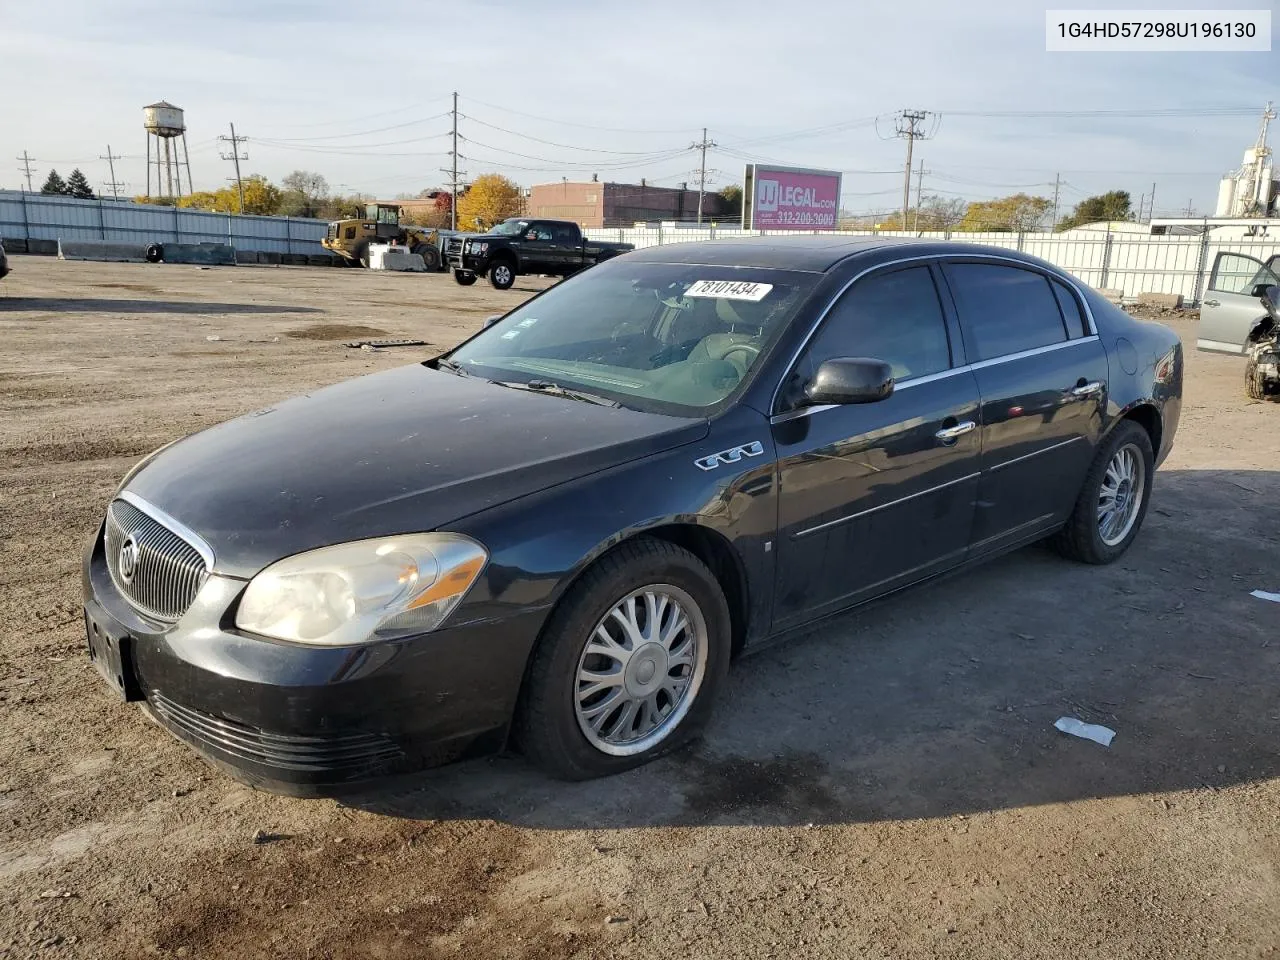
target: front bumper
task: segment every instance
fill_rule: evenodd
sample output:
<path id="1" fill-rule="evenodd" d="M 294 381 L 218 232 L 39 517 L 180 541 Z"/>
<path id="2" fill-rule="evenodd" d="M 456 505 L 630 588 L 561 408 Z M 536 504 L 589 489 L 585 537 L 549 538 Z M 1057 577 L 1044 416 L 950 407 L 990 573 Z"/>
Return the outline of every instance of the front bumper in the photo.
<path id="1" fill-rule="evenodd" d="M 217 766 L 258 787 L 296 795 L 326 795 L 389 775 L 402 774 L 503 748 L 527 659 L 546 611 L 524 611 L 506 620 L 465 624 L 418 637 L 351 648 L 322 648 L 269 641 L 237 632 L 233 612 L 246 582 L 211 574 L 190 609 L 176 624 L 162 625 L 143 618 L 116 590 L 107 571 L 100 533 L 85 553 L 83 575 L 86 626 L 92 636 L 115 638 L 124 659 L 118 692 L 143 701 L 150 716 Z"/>
<path id="2" fill-rule="evenodd" d="M 459 270 L 474 273 L 479 276 L 483 276 L 487 273 L 489 265 L 489 257 L 485 255 L 475 255 L 468 253 L 455 253 L 450 254 L 446 259 L 450 270 Z"/>

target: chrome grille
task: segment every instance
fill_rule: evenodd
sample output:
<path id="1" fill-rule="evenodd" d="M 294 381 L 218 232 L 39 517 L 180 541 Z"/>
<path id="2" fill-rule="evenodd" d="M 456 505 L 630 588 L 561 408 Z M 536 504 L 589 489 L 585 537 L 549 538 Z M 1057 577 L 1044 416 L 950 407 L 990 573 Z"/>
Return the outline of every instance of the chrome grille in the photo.
<path id="1" fill-rule="evenodd" d="M 446 255 L 453 254 L 461 254 L 463 247 L 463 239 L 456 237 L 451 237 L 446 240 L 445 249 Z"/>
<path id="2" fill-rule="evenodd" d="M 123 500 L 114 500 L 109 507 L 106 518 L 104 547 L 108 568 L 114 585 L 129 602 L 144 614 L 162 621 L 176 621 L 189 608 L 209 572 L 204 557 L 196 547 L 157 520 Z M 132 576 L 126 581 L 120 571 L 121 549 L 130 536 L 137 545 L 137 556 Z"/>

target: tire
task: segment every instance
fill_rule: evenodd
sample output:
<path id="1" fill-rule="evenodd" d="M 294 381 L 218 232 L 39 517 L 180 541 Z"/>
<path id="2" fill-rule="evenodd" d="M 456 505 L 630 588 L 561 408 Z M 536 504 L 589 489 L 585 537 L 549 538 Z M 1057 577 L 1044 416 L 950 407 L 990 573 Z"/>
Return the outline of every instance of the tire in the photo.
<path id="1" fill-rule="evenodd" d="M 687 743 L 705 726 L 728 670 L 731 650 L 730 616 L 724 593 L 709 569 L 689 551 L 665 541 L 643 538 L 627 542 L 597 561 L 567 593 L 547 623 L 531 663 L 516 718 L 515 741 L 529 759 L 553 777 L 580 781 L 638 767 Z M 640 593 L 634 611 L 647 622 L 645 588 L 669 601 L 656 620 L 665 632 L 672 624 L 671 618 L 683 611 L 688 626 L 670 639 L 670 649 L 688 657 L 687 665 L 653 660 L 654 642 L 608 647 L 598 642 L 600 628 L 626 643 L 626 635 L 611 611 L 628 609 L 628 598 Z M 624 678 L 584 697 L 580 670 Z M 661 678 L 665 675 L 687 681 L 676 698 Z M 620 732 L 628 709 L 638 710 L 629 732 Z M 589 652 L 589 644 L 597 650 L 619 650 L 629 659 Z M 650 699 L 659 715 L 645 712 Z M 593 721 L 598 721 L 599 731 L 588 733 Z M 630 656 L 647 648 L 651 656 Z"/>
<path id="2" fill-rule="evenodd" d="M 1086 476 L 1071 515 L 1065 526 L 1054 538 L 1054 545 L 1064 556 L 1084 563 L 1105 564 L 1113 562 L 1126 552 L 1140 529 L 1149 505 L 1154 467 L 1154 456 L 1150 436 L 1142 426 L 1126 419 L 1118 424 L 1100 446 Z M 1108 489 L 1114 491 L 1117 487 L 1126 494 L 1126 502 L 1131 503 L 1136 491 L 1137 503 L 1109 529 L 1109 536 L 1104 536 L 1103 499 Z M 1117 484 L 1109 474 L 1113 464 L 1122 453 L 1127 453 L 1138 477 L 1126 486 Z"/>
<path id="3" fill-rule="evenodd" d="M 493 288 L 499 290 L 506 290 L 511 288 L 514 283 L 516 272 L 515 265 L 508 259 L 503 258 L 492 263 L 489 270 L 489 279 Z"/>
<path id="4" fill-rule="evenodd" d="M 429 272 L 437 272 L 439 268 L 440 255 L 437 247 L 429 243 L 418 243 L 410 251 L 423 257 L 425 268 Z"/>
<path id="5" fill-rule="evenodd" d="M 360 266 L 366 269 L 370 268 L 369 249 L 368 243 L 361 243 L 354 252 L 356 259 Z"/>
<path id="6" fill-rule="evenodd" d="M 158 243 L 151 243 L 146 247 L 145 254 L 145 260 L 150 263 L 157 263 L 163 261 L 163 246 Z"/>
<path id="7" fill-rule="evenodd" d="M 453 274 L 456 283 L 463 286 L 468 286 L 472 285 L 476 282 L 477 278 L 476 274 L 468 271 L 454 269 Z"/>

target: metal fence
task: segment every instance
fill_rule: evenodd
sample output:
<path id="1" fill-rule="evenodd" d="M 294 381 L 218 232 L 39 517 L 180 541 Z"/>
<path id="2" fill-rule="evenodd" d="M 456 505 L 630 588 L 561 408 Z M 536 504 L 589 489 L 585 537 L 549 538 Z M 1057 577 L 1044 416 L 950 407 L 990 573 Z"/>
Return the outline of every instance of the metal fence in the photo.
<path id="1" fill-rule="evenodd" d="M 1239 252 L 1264 261 L 1280 251 L 1280 239 L 1214 240 L 1210 234 L 1180 236 L 1083 231 L 1066 234 L 1042 233 L 920 233 L 857 231 L 837 234 L 852 237 L 917 237 L 987 245 L 1021 251 L 1055 264 L 1093 287 L 1119 289 L 1125 298 L 1133 299 L 1144 293 L 1180 294 L 1188 305 L 1198 304 L 1207 285 L 1209 272 L 1219 252 Z M 747 231 L 737 228 L 664 227 L 590 229 L 585 232 L 593 239 L 632 243 L 638 248 L 671 243 L 766 235 L 795 235 L 802 231 Z"/>
<path id="2" fill-rule="evenodd" d="M 227 243 L 240 250 L 262 251 L 292 254 L 325 254 L 321 245 L 327 226 L 325 221 L 306 218 L 246 216 L 108 200 L 86 200 L 16 191 L 0 191 L 0 238 L 15 240 L 95 240 L 144 244 L 152 242 L 197 243 L 204 242 Z"/>

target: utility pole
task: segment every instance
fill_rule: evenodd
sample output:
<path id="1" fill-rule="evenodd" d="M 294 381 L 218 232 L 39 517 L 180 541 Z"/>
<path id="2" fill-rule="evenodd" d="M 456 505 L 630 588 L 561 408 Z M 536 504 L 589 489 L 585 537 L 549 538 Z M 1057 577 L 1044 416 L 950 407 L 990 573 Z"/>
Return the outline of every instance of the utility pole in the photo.
<path id="1" fill-rule="evenodd" d="M 919 125 L 930 115 L 928 111 L 903 109 L 896 118 L 896 137 L 907 139 L 907 148 L 904 178 L 902 213 L 902 229 L 907 230 L 907 216 L 910 203 L 910 185 L 912 170 L 913 145 L 915 140 L 927 138 Z"/>
<path id="2" fill-rule="evenodd" d="M 925 172 L 923 163 L 923 159 L 921 159 L 917 172 L 916 203 L 913 227 L 913 231 L 919 232 L 920 211 L 922 200 L 922 179 Z"/>
<path id="3" fill-rule="evenodd" d="M 244 193 L 240 167 L 240 161 L 248 159 L 247 155 L 241 155 L 239 145 L 247 141 L 248 137 L 237 137 L 233 123 L 230 123 L 230 136 L 219 136 L 218 140 L 231 143 L 231 155 L 225 153 L 219 154 L 223 160 L 230 160 L 234 161 L 235 177 L 239 200 L 239 213 L 243 214 L 245 206 L 244 201 Z"/>
<path id="4" fill-rule="evenodd" d="M 1053 209 L 1051 232 L 1056 232 L 1056 229 L 1059 217 L 1059 205 L 1060 187 L 1061 183 L 1060 178 L 1060 174 L 1055 174 Z"/>
<path id="5" fill-rule="evenodd" d="M 33 192 L 31 176 L 31 163 L 34 158 L 30 157 L 25 149 L 23 155 L 15 159 L 22 160 L 28 192 Z"/>
<path id="6" fill-rule="evenodd" d="M 697 218 L 697 224 L 701 226 L 703 218 L 703 205 L 707 175 L 706 164 L 706 152 L 708 148 L 713 148 L 717 146 L 716 142 L 708 140 L 707 133 L 705 126 L 702 130 L 702 140 L 691 144 L 690 150 L 700 150 L 701 160 L 699 174 L 699 192 Z"/>
<path id="7" fill-rule="evenodd" d="M 1149 196 L 1149 203 L 1148 222 L 1154 218 L 1154 199 L 1156 187 L 1156 183 L 1153 181 L 1152 190 Z"/>
<path id="8" fill-rule="evenodd" d="M 111 189 L 113 195 L 113 199 L 118 200 L 118 188 L 123 185 L 116 180 L 114 172 L 114 159 L 118 158 L 118 155 L 113 155 L 110 145 L 108 143 L 106 156 L 101 156 L 98 158 L 108 160 L 110 172 L 110 180 L 105 182 L 105 186 Z"/>
<path id="9" fill-rule="evenodd" d="M 440 168 L 441 172 L 450 175 L 449 185 L 451 190 L 451 229 L 457 230 L 457 213 L 458 189 L 461 184 L 459 175 L 465 176 L 466 171 L 458 171 L 458 95 L 455 91 L 453 95 L 452 122 L 452 149 L 449 153 L 452 159 L 451 168 Z"/>

